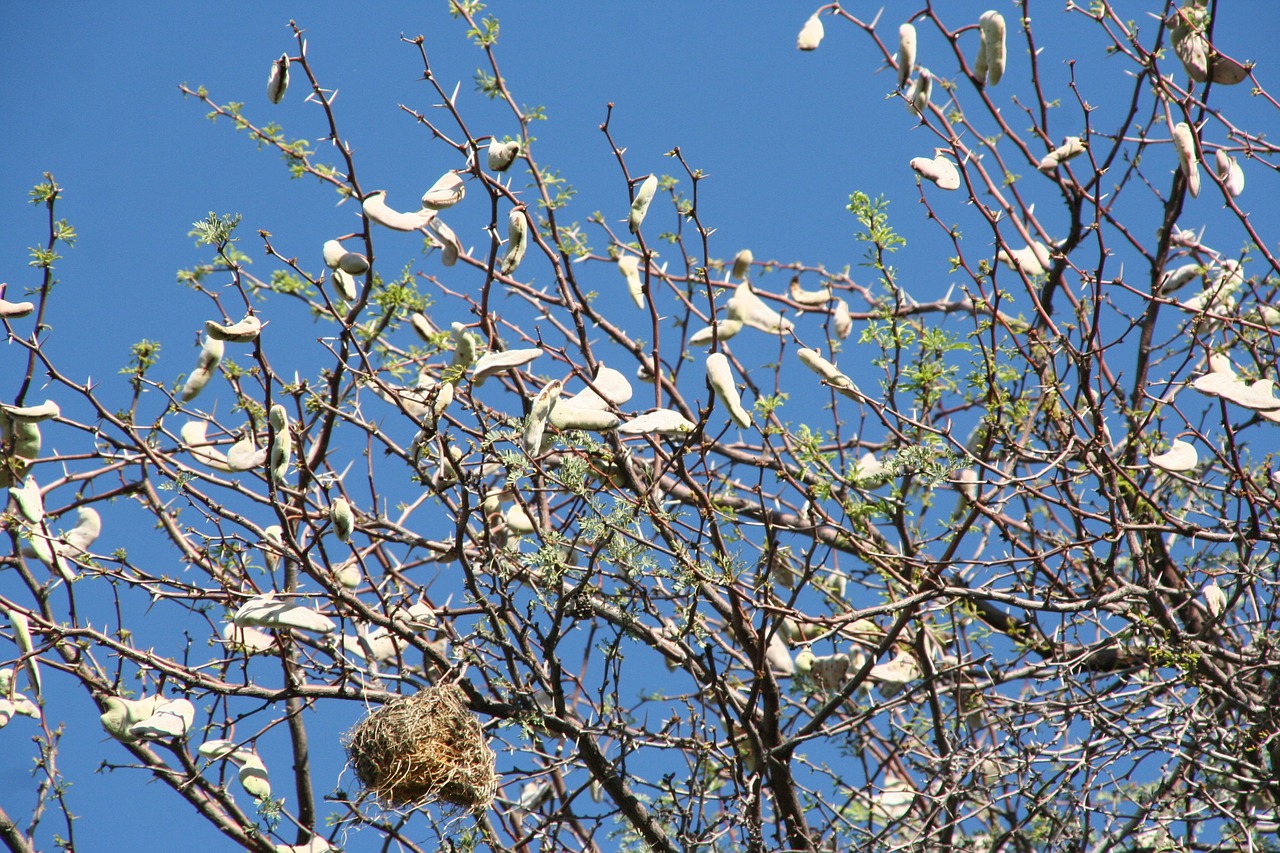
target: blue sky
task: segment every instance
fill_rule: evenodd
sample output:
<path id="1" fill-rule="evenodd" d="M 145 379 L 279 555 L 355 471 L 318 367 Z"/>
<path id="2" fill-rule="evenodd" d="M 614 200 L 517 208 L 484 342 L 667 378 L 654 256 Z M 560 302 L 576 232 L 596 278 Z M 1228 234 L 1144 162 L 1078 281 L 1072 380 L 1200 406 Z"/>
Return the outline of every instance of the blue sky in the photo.
<path id="1" fill-rule="evenodd" d="M 6 3 L 0 9 L 0 109 L 8 128 L 0 138 L 0 281 L 8 282 L 10 300 L 36 281 L 25 251 L 43 237 L 43 213 L 26 203 L 26 192 L 48 170 L 66 190 L 58 214 L 74 223 L 80 239 L 57 266 L 61 284 L 52 306 L 50 350 L 74 375 L 109 382 L 128 359 L 128 345 L 144 336 L 162 342 L 169 377 L 187 369 L 207 303 L 175 282 L 176 271 L 206 257 L 186 234 L 208 211 L 243 214 L 241 248 L 268 272 L 255 231 L 269 229 L 285 252 L 311 253 L 313 269 L 328 234 L 356 228 L 355 205 L 336 206 L 334 192 L 309 180 L 292 181 L 277 156 L 258 150 L 226 122 L 209 123 L 199 102 L 181 97 L 177 84 L 204 85 L 218 102 L 242 101 L 251 122 L 279 121 L 291 136 L 316 136 L 318 111 L 293 90 L 280 106 L 268 104 L 263 89 L 272 58 L 296 48 L 287 25 L 291 16 L 306 30 L 311 58 L 324 84 L 341 89 L 336 107 L 367 187 L 384 186 L 407 206 L 443 170 L 456 167 L 398 105 L 426 111 L 435 100 L 421 79 L 417 50 L 398 38 L 421 33 L 439 78 L 459 82 L 462 111 L 495 126 L 477 132 L 513 133 L 516 125 L 473 89 L 472 74 L 483 59 L 439 0 L 396 3 Z M 945 263 L 950 246 L 923 216 L 909 158 L 929 154 L 937 142 L 890 95 L 894 82 L 862 32 L 828 17 L 822 49 L 808 55 L 795 50 L 795 34 L 816 5 L 796 2 L 579 2 L 492 4 L 503 26 L 498 52 L 518 102 L 546 105 L 550 121 L 535 125 L 537 159 L 562 173 L 579 191 L 565 218 L 583 221 L 597 209 L 614 221 L 624 218 L 626 189 L 599 127 L 608 102 L 615 103 L 612 131 L 634 174 L 679 172 L 663 153 L 678 145 L 689 162 L 709 175 L 700 188 L 702 220 L 714 228 L 711 255 L 724 259 L 749 246 L 758 260 L 803 261 L 836 269 L 859 263 L 862 250 L 850 237 L 858 226 L 844 208 L 853 190 L 890 197 L 892 223 L 909 241 L 897 258 L 907 290 L 920 301 L 939 299 L 953 282 Z M 136 840 L 137 823 L 151 808 L 126 802 L 168 796 L 120 774 L 76 777 L 86 839 L 83 851 L 109 850 Z M 1041 60 L 1050 81 L 1065 80 L 1065 60 L 1079 58 L 1081 77 L 1102 76 L 1105 58 L 1072 55 L 1076 23 L 1054 1 L 1036 10 L 1048 39 Z M 1276 41 L 1274 16 L 1257 22 L 1238 9 L 1224 9 L 1218 36 L 1239 59 L 1264 57 Z M 67 761 L 92 769 L 104 748 L 97 730 L 67 735 Z M 26 761 L 0 749 L 0 788 L 26 782 Z M 1057 136 L 1081 131 L 1082 114 L 1064 89 Z M 0 398 L 23 362 L 16 347 L 0 347 Z M 1027 57 L 1014 54 L 999 99 L 1016 95 Z M 1253 168 L 1247 199 L 1274 191 L 1275 176 Z M 962 197 L 929 197 L 958 221 L 965 215 Z M 1109 128 L 1118 105 L 1103 102 L 1094 120 Z M 410 242 L 382 241 L 409 261 L 418 255 Z M 927 65 L 936 35 L 922 30 L 921 61 Z M 213 835 L 192 819 L 192 837 L 213 845 Z M 979 15 L 992 2 L 947 4 Z M 601 288 L 621 286 L 614 271 L 600 272 Z M 890 42 L 898 21 L 886 12 L 883 37 Z M 1263 208 L 1256 221 L 1274 226 L 1277 212 Z M 316 336 L 303 326 L 288 330 L 304 343 Z M 1214 204 L 1201 199 L 1197 215 L 1210 219 Z M 782 291 L 786 281 L 776 275 L 763 286 Z M 974 223 L 965 236 L 991 242 Z M 1156 4 L 1131 3 L 1135 18 Z M 475 229 L 463 241 L 477 244 L 484 236 Z M 1243 103 L 1247 90 L 1225 95 Z M 1219 245 L 1239 242 L 1224 231 Z"/>

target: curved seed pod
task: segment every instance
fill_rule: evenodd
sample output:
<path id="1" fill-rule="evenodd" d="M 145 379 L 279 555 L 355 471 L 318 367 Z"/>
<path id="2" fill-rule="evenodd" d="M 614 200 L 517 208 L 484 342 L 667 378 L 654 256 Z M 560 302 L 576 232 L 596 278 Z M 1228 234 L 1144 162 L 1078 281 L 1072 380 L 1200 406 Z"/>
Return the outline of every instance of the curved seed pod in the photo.
<path id="1" fill-rule="evenodd" d="M 231 446 L 227 453 L 227 465 L 234 473 L 256 469 L 266 462 L 267 451 L 256 446 L 252 432 L 247 432 L 243 437 Z"/>
<path id="2" fill-rule="evenodd" d="M 851 663 L 849 655 L 841 652 L 824 656 L 815 656 L 811 663 L 809 675 L 816 685 L 828 691 L 833 691 L 841 686 L 848 672 Z"/>
<path id="3" fill-rule="evenodd" d="M 1189 443 L 1180 439 L 1174 439 L 1169 450 L 1161 454 L 1150 455 L 1149 461 L 1153 466 L 1169 472 L 1184 472 L 1193 469 L 1198 463 L 1198 457 L 1195 447 Z"/>
<path id="4" fill-rule="evenodd" d="M 279 483 L 283 481 L 286 476 L 292 460 L 292 452 L 293 448 L 288 415 L 283 406 L 279 404 L 275 404 L 270 408 L 269 419 L 273 429 L 273 435 L 270 451 L 270 471 L 273 481 Z"/>
<path id="5" fill-rule="evenodd" d="M 908 110 L 922 118 L 930 103 L 932 88 L 932 77 L 928 69 L 922 67 L 907 94 Z"/>
<path id="6" fill-rule="evenodd" d="M 258 338 L 262 328 L 262 321 L 254 315 L 248 315 L 236 324 L 224 325 L 211 320 L 204 322 L 208 336 L 219 341 L 238 343 L 246 343 L 251 342 Z"/>
<path id="7" fill-rule="evenodd" d="M 814 13 L 804 24 L 798 36 L 797 43 L 797 48 L 802 51 L 812 51 L 817 49 L 825 35 L 824 26 L 818 14 Z"/>
<path id="8" fill-rule="evenodd" d="M 1215 582 L 1211 582 L 1203 588 L 1202 593 L 1205 599 L 1206 605 L 1212 617 L 1216 619 L 1224 610 L 1227 604 L 1227 598 L 1223 590 Z"/>
<path id="9" fill-rule="evenodd" d="M 1171 28 L 1170 37 L 1174 52 L 1178 57 L 1192 81 L 1202 83 L 1208 79 L 1210 46 L 1202 33 L 1207 22 L 1205 10 L 1192 6 L 1188 6 L 1177 10 L 1169 20 Z"/>
<path id="10" fill-rule="evenodd" d="M 504 512 L 504 519 L 509 529 L 518 535 L 531 534 L 537 529 L 526 511 L 519 504 L 514 504 Z"/>
<path id="11" fill-rule="evenodd" d="M 260 758 L 255 752 L 241 749 L 236 751 L 231 757 L 233 761 L 239 763 L 238 779 L 243 789 L 251 796 L 258 800 L 269 798 L 271 794 L 271 788 L 266 769 Z"/>
<path id="12" fill-rule="evenodd" d="M 663 435 L 679 437 L 692 432 L 696 429 L 696 425 L 674 410 L 658 408 L 618 425 L 617 432 L 624 435 Z"/>
<path id="13" fill-rule="evenodd" d="M 228 623 L 224 628 L 222 634 L 223 641 L 228 650 L 242 654 L 249 655 L 270 654 L 276 649 L 276 643 L 273 637 L 255 628 L 238 626 L 233 623 Z"/>
<path id="14" fill-rule="evenodd" d="M 46 400 L 41 404 L 34 406 L 16 406 L 8 404 L 0 404 L 0 410 L 15 423 L 36 423 L 60 416 L 60 408 L 53 400 Z"/>
<path id="15" fill-rule="evenodd" d="M 458 448 L 451 446 L 446 446 L 442 440 L 437 455 L 437 471 L 432 481 L 437 489 L 446 489 L 461 482 L 463 453 Z"/>
<path id="16" fill-rule="evenodd" d="M 465 184 L 457 171 L 451 170 L 439 178 L 423 195 L 421 201 L 423 208 L 437 211 L 446 209 L 461 201 L 465 194 Z"/>
<path id="17" fill-rule="evenodd" d="M 951 482 L 955 485 L 964 500 L 970 502 L 976 501 L 979 496 L 980 483 L 979 476 L 976 470 L 972 468 L 965 468 L 956 472 Z"/>
<path id="18" fill-rule="evenodd" d="M 899 91 L 905 87 L 916 63 L 917 53 L 917 35 L 915 27 L 910 23 L 905 23 L 899 26 L 898 36 L 897 73 Z"/>
<path id="19" fill-rule="evenodd" d="M 1065 138 L 1064 143 L 1041 159 L 1038 167 L 1041 172 L 1052 172 L 1061 164 L 1085 152 L 1086 146 L 1079 136 L 1070 136 Z"/>
<path id="20" fill-rule="evenodd" d="M 372 222 L 392 230 L 405 231 L 415 231 L 424 227 L 436 214 L 435 210 L 425 209 L 410 213 L 404 213 L 390 208 L 386 203 L 386 191 L 378 190 L 367 195 L 362 202 L 362 208 L 365 215 Z"/>
<path id="21" fill-rule="evenodd" d="M 358 295 L 358 289 L 357 284 L 352 276 L 341 268 L 333 271 L 331 278 L 338 296 L 348 302 L 354 302 Z"/>
<path id="22" fill-rule="evenodd" d="M 979 34 L 980 40 L 979 47 L 974 64 L 973 77 L 982 85 L 986 85 L 987 77 L 989 71 L 988 50 L 987 52 L 986 40 L 980 29 Z"/>
<path id="23" fill-rule="evenodd" d="M 780 633 L 774 633 L 766 646 L 766 660 L 776 677 L 789 677 L 795 674 L 796 667 L 784 640 Z"/>
<path id="24" fill-rule="evenodd" d="M 339 240 L 328 240 L 323 245 L 322 253 L 325 266 L 331 269 L 338 269 L 340 260 L 348 252 Z"/>
<path id="25" fill-rule="evenodd" d="M 233 623 L 240 627 L 255 627 L 271 629 L 281 629 L 292 628 L 319 633 L 329 633 L 337 629 L 332 620 L 312 609 L 284 601 L 276 600 L 273 592 L 253 597 L 238 609 L 233 617 Z"/>
<path id="26" fill-rule="evenodd" d="M 487 153 L 488 165 L 491 170 L 504 173 L 513 163 L 520 152 L 520 141 L 511 141 L 504 143 L 493 137 L 490 142 Z"/>
<path id="27" fill-rule="evenodd" d="M 0 298 L 0 318 L 13 319 L 24 317 L 30 314 L 35 310 L 35 304 L 29 301 L 17 302 L 11 302 Z"/>
<path id="28" fill-rule="evenodd" d="M 749 275 L 751 267 L 754 262 L 754 255 L 750 249 L 742 249 L 734 256 L 731 272 L 731 276 L 740 280 L 746 280 Z"/>
<path id="29" fill-rule="evenodd" d="M 807 646 L 796 653 L 794 660 L 794 670 L 802 675 L 809 674 L 817 657 Z"/>
<path id="30" fill-rule="evenodd" d="M 354 514 L 347 500 L 342 497 L 338 497 L 330 504 L 329 515 L 335 534 L 339 540 L 345 543 L 349 543 L 354 529 L 355 519 Z"/>
<path id="31" fill-rule="evenodd" d="M 908 684 L 920 678 L 921 674 L 918 665 L 913 656 L 905 652 L 898 652 L 893 659 L 885 663 L 872 667 L 869 673 L 869 678 L 877 682 L 879 692 L 886 698 L 890 698 L 900 692 Z"/>
<path id="32" fill-rule="evenodd" d="M 1215 153 L 1215 162 L 1217 175 L 1228 192 L 1233 197 L 1237 197 L 1243 192 L 1245 179 L 1243 172 L 1236 159 L 1226 153 L 1224 149 L 1219 148 Z"/>
<path id="33" fill-rule="evenodd" d="M 823 306 L 831 300 L 832 292 L 829 285 L 815 291 L 807 290 L 801 286 L 799 276 L 794 276 L 789 285 L 789 294 L 792 301 L 805 306 Z"/>
<path id="34" fill-rule="evenodd" d="M 472 374 L 472 384 L 479 387 L 491 375 L 520 367 L 532 362 L 544 353 L 540 348 L 529 348 L 488 353 L 475 362 Z"/>
<path id="35" fill-rule="evenodd" d="M 1221 85 L 1234 85 L 1243 81 L 1249 74 L 1249 66 L 1244 65 L 1231 58 L 1213 50 L 1212 55 L 1212 67 L 1211 74 L 1214 82 Z"/>
<path id="36" fill-rule="evenodd" d="M 557 429 L 564 430 L 574 429 L 588 431 L 602 432 L 616 428 L 622 422 L 618 416 L 604 409 L 582 407 L 562 401 L 552 409 L 548 422 Z"/>
<path id="37" fill-rule="evenodd" d="M 882 791 L 870 797 L 870 811 L 873 816 L 886 823 L 890 823 L 900 819 L 909 813 L 916 796 L 916 792 L 910 784 L 900 779 L 893 779 L 887 783 Z"/>
<path id="38" fill-rule="evenodd" d="M 13 467 L 15 476 L 23 477 L 38 457 L 42 446 L 42 439 L 38 424 L 34 422 L 4 419 L 5 432 L 11 437 L 14 458 L 9 461 Z"/>
<path id="39" fill-rule="evenodd" d="M 362 254 L 354 252 L 345 252 L 338 261 L 338 270 L 352 276 L 365 274 L 369 270 L 370 266 L 368 259 Z"/>
<path id="40" fill-rule="evenodd" d="M 634 197 L 628 219 L 629 230 L 633 234 L 637 234 L 646 216 L 650 205 L 658 187 L 658 178 L 651 173 L 642 182 Z"/>
<path id="41" fill-rule="evenodd" d="M 425 315 L 420 312 L 413 312 L 410 317 L 410 324 L 413 329 L 424 342 L 430 342 L 435 332 L 435 328 L 429 319 Z"/>
<path id="42" fill-rule="evenodd" d="M 833 326 L 838 338 L 842 340 L 847 339 L 851 333 L 853 323 L 847 302 L 843 299 L 837 299 L 836 306 L 833 316 Z"/>
<path id="43" fill-rule="evenodd" d="M 1051 266 L 1052 259 L 1047 246 L 1038 240 L 1031 245 L 1020 249 L 1009 251 L 998 249 L 996 259 L 1015 272 L 1021 270 L 1031 277 L 1045 274 Z"/>
<path id="44" fill-rule="evenodd" d="M 153 716 L 158 706 L 165 701 L 163 696 L 156 695 L 133 700 L 112 696 L 107 697 L 102 701 L 106 711 L 99 716 L 103 727 L 113 738 L 126 743 L 133 743 L 138 739 L 129 732 L 132 726 Z"/>
<path id="45" fill-rule="evenodd" d="M 442 254 L 441 258 L 443 266 L 450 267 L 456 264 L 458 258 L 462 251 L 462 246 L 455 232 L 438 217 L 430 222 L 428 227 L 441 244 L 442 248 Z"/>
<path id="46" fill-rule="evenodd" d="M 285 547 L 282 527 L 278 525 L 269 525 L 263 529 L 264 539 L 263 543 L 260 547 L 268 570 L 273 572 L 278 568 L 281 557 L 285 552 Z"/>
<path id="47" fill-rule="evenodd" d="M 130 726 L 128 732 L 133 738 L 143 740 L 177 738 L 185 737 L 194 722 L 195 709 L 192 703 L 184 698 L 158 702 L 152 715 Z"/>
<path id="48" fill-rule="evenodd" d="M 639 308 L 643 309 L 645 305 L 642 280 L 639 271 L 639 258 L 634 255 L 622 254 L 617 258 L 617 268 L 620 274 L 626 279 L 628 290 L 633 300 Z"/>
<path id="49" fill-rule="evenodd" d="M 199 755 L 212 761 L 228 758 L 239 748 L 235 741 L 224 739 L 212 739 L 204 742 L 196 749 Z"/>
<path id="50" fill-rule="evenodd" d="M 185 403 L 195 399 L 206 386 L 223 357 L 225 349 L 224 342 L 211 336 L 205 336 L 196 368 L 188 378 L 182 389 L 180 399 Z"/>
<path id="51" fill-rule="evenodd" d="M 523 206 L 517 206 L 510 211 L 508 226 L 508 247 L 501 263 L 500 270 L 502 274 L 508 275 L 516 270 L 522 261 L 527 248 L 529 223 Z"/>
<path id="52" fill-rule="evenodd" d="M 855 400 L 861 400 L 863 395 L 849 377 L 839 371 L 834 364 L 824 358 L 817 350 L 809 348 L 801 348 L 797 350 L 797 355 L 803 364 L 818 375 L 838 392 L 845 396 Z"/>
<path id="53" fill-rule="evenodd" d="M 268 99 L 273 105 L 281 102 L 287 90 L 289 83 L 289 72 L 290 60 L 288 54 L 284 53 L 281 57 L 273 62 L 268 81 L 266 91 Z"/>
<path id="54" fill-rule="evenodd" d="M 1173 131 L 1173 140 L 1177 154 L 1180 168 L 1184 174 L 1189 191 L 1193 197 L 1198 196 L 1200 189 L 1200 179 L 1194 132 L 1186 122 L 1178 122 Z"/>
<path id="55" fill-rule="evenodd" d="M 714 340 L 727 341 L 737 334 L 742 328 L 744 324 L 741 320 L 728 319 L 717 322 L 715 326 L 702 329 L 690 336 L 688 343 L 691 347 L 709 344 Z"/>
<path id="56" fill-rule="evenodd" d="M 747 429 L 752 425 L 751 415 L 743 408 L 727 357 L 721 352 L 709 354 L 706 360 L 706 370 L 708 381 L 714 393 L 727 408 L 732 419 L 740 428 Z"/>
<path id="57" fill-rule="evenodd" d="M 5 612 L 12 628 L 16 645 L 20 654 L 24 658 L 30 682 L 37 700 L 40 701 L 42 694 L 42 682 L 38 660 L 35 654 L 29 626 L 29 621 L 26 615 L 16 610 L 6 610 L 0 606 L 0 612 Z"/>
<path id="58" fill-rule="evenodd" d="M 910 167 L 924 178 L 932 182 L 940 188 L 946 190 L 957 190 L 960 185 L 960 179 L 958 171 L 950 159 L 940 154 L 936 154 L 933 158 L 920 157 L 914 158 L 910 161 Z"/>
<path id="59" fill-rule="evenodd" d="M 987 67 L 986 80 L 988 85 L 997 85 L 1003 76 L 1006 62 L 1006 25 L 1003 16 L 997 11 L 991 10 L 984 13 L 979 19 L 979 23 L 986 48 Z"/>
<path id="60" fill-rule="evenodd" d="M 86 555 L 90 546 L 97 540 L 101 533 L 101 518 L 98 512 L 91 507 L 80 507 L 77 512 L 78 521 L 75 527 L 63 534 L 65 545 L 58 549 L 61 555 L 73 559 L 78 559 Z"/>
<path id="61" fill-rule="evenodd" d="M 1163 275 L 1161 280 L 1160 293 L 1164 295 L 1171 294 L 1202 275 L 1205 269 L 1196 263 L 1184 265 Z"/>
<path id="62" fill-rule="evenodd" d="M 619 371 L 605 366 L 603 362 L 599 362 L 592 383 L 595 390 L 591 388 L 585 389 L 570 399 L 573 405 L 583 408 L 607 409 L 610 404 L 621 405 L 629 401 L 633 395 L 633 389 L 626 376 Z"/>
<path id="63" fill-rule="evenodd" d="M 526 454 L 531 457 L 537 456 L 541 449 L 543 437 L 548 420 L 559 399 L 563 384 L 561 380 L 552 380 L 534 398 L 522 438 L 522 446 Z"/>
<path id="64" fill-rule="evenodd" d="M 8 489 L 16 502 L 20 513 L 31 525 L 39 524 L 44 517 L 44 510 L 41 491 L 37 483 L 33 477 L 27 476 L 20 487 L 12 487 Z"/>
<path id="65" fill-rule="evenodd" d="M 455 346 L 451 364 L 456 367 L 467 369 L 476 363 L 477 357 L 477 341 L 474 335 L 468 332 L 466 328 L 462 323 L 454 322 L 451 327 L 451 335 Z"/>
<path id="66" fill-rule="evenodd" d="M 727 303 L 729 318 L 739 320 L 749 327 L 772 334 L 783 334 L 794 329 L 794 324 L 769 307 L 754 291 L 749 282 L 744 281 L 735 288 L 734 294 Z"/>
<path id="67" fill-rule="evenodd" d="M 186 422 L 180 431 L 180 436 L 196 461 L 212 469 L 224 472 L 231 472 L 224 453 L 210 446 L 206 436 L 208 425 L 204 420 Z"/>
<path id="68" fill-rule="evenodd" d="M 853 467 L 851 477 L 858 485 L 868 488 L 873 488 L 878 485 L 883 485 L 891 475 L 890 469 L 885 465 L 871 452 L 867 451 L 858 460 Z"/>

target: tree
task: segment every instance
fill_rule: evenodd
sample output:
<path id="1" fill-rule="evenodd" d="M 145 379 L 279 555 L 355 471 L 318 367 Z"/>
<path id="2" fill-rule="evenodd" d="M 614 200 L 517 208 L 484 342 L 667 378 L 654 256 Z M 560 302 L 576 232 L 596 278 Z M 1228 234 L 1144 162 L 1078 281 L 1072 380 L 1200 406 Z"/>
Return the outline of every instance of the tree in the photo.
<path id="1" fill-rule="evenodd" d="M 404 39 L 439 110 L 408 107 L 440 176 L 415 208 L 409 184 L 380 191 L 358 179 L 359 147 L 300 27 L 271 70 L 267 101 L 308 102 L 300 137 L 269 121 L 271 103 L 226 101 L 184 85 L 187 98 L 362 213 L 349 234 L 326 223 L 295 244 L 219 211 L 193 224 L 200 257 L 179 277 L 209 304 L 190 356 L 138 341 L 124 379 L 88 381 L 62 368 L 47 325 L 59 259 L 76 237 L 52 174 L 31 193 L 46 219 L 28 294 L 0 305 L 9 334 L 3 414 L 8 548 L 1 577 L 4 750 L 28 748 L 37 769 L 28 786 L 0 794 L 0 834 L 11 851 L 92 846 L 61 744 L 102 717 L 101 765 L 163 809 L 180 800 L 246 850 L 429 849 L 879 850 L 1260 849 L 1275 820 L 1278 774 L 1275 423 L 1276 259 L 1243 179 L 1274 165 L 1272 96 L 1217 35 L 1217 3 L 1125 16 L 1114 3 L 1072 4 L 1042 32 L 1028 4 L 977 15 L 925 6 L 905 23 L 827 3 L 800 29 L 799 49 L 823 51 L 824 28 L 864 35 L 855 62 L 897 72 L 885 111 L 915 134 L 896 167 L 915 170 L 927 226 L 911 233 L 912 261 L 898 222 L 917 215 L 852 187 L 859 267 L 714 253 L 704 174 L 677 146 L 668 173 L 645 173 L 604 109 L 600 130 L 617 167 L 609 210 L 583 217 L 564 178 L 538 160 L 537 109 L 521 105 L 501 69 L 497 20 L 470 1 L 449 8 L 483 60 L 476 87 L 508 113 L 475 124 L 420 36 Z M 955 285 L 934 301 L 913 298 L 897 260 Z M 756 179 L 760 215 L 777 217 L 778 175 Z"/>

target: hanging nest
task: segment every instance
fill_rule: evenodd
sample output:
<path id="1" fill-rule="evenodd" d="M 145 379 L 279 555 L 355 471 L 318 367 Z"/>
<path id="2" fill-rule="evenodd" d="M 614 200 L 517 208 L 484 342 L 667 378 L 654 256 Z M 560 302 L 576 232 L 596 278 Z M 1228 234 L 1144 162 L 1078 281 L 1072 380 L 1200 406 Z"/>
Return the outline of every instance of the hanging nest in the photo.
<path id="1" fill-rule="evenodd" d="M 343 741 L 357 777 L 366 790 L 384 804 L 393 807 L 415 806 L 439 801 L 470 809 L 483 810 L 492 804 L 497 788 L 494 753 L 485 741 L 479 721 L 467 708 L 463 690 L 455 684 L 430 686 L 412 695 L 396 699 L 366 717 L 348 732 Z"/>

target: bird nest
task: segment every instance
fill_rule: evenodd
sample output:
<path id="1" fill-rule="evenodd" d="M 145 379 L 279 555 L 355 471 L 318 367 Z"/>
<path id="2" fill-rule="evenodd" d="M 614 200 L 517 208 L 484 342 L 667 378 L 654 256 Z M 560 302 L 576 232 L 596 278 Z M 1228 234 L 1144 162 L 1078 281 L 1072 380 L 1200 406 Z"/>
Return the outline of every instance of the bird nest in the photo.
<path id="1" fill-rule="evenodd" d="M 385 805 L 395 807 L 423 805 L 436 801 L 471 809 L 483 810 L 492 804 L 496 791 L 495 755 L 486 742 L 478 719 L 467 709 L 464 692 L 455 684 L 430 686 L 410 696 L 396 699 L 366 717 L 345 735 L 344 743 L 355 773 L 364 788 Z"/>

